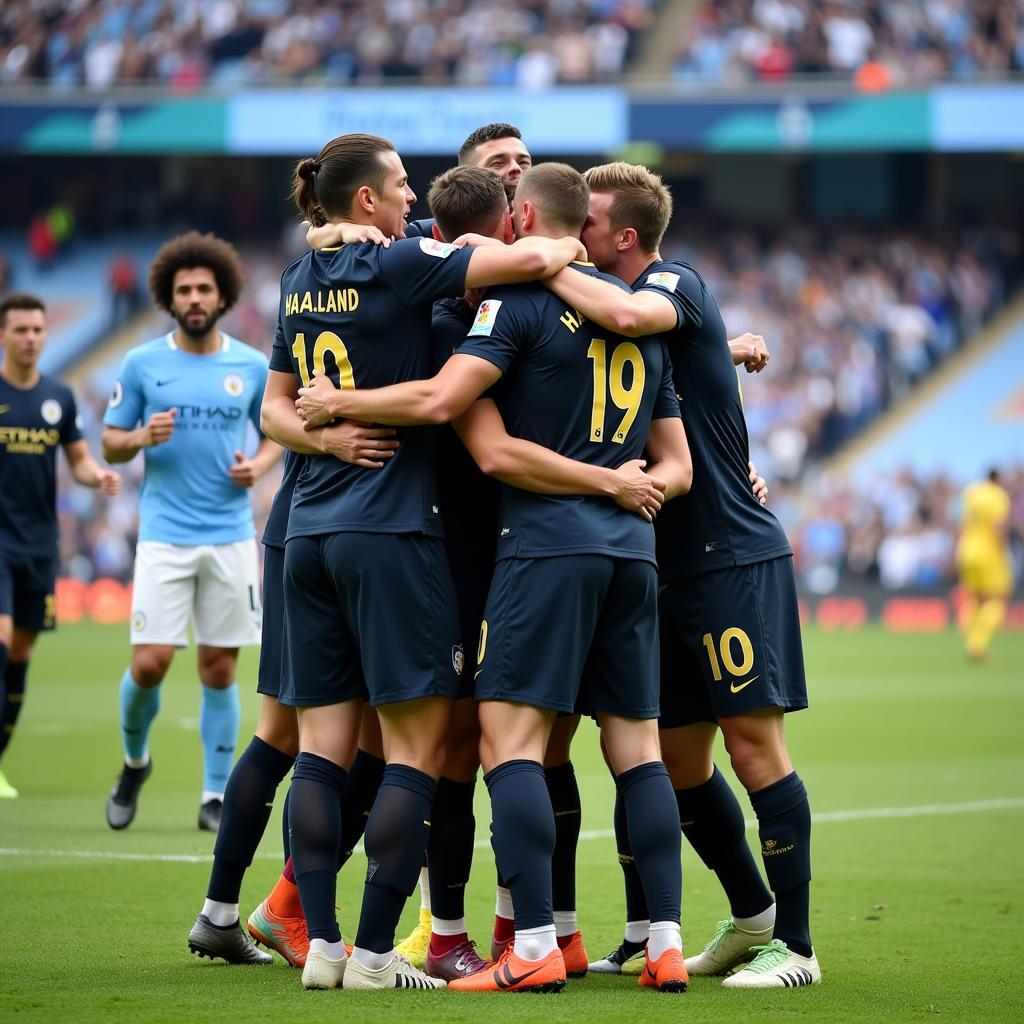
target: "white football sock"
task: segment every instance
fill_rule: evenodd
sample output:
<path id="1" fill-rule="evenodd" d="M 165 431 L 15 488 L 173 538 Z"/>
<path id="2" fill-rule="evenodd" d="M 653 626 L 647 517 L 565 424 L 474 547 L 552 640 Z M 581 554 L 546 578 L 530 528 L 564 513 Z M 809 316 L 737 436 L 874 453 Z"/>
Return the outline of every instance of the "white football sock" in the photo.
<path id="1" fill-rule="evenodd" d="M 759 914 L 748 918 L 733 917 L 733 922 L 736 927 L 749 932 L 757 932 L 766 930 L 774 927 L 776 916 L 776 906 L 773 902 L 768 908 Z"/>
<path id="2" fill-rule="evenodd" d="M 509 920 L 514 920 L 514 911 L 511 896 L 509 889 L 501 887 L 497 887 L 496 892 L 495 911 L 495 915 Z"/>
<path id="3" fill-rule="evenodd" d="M 648 940 L 650 929 L 650 921 L 646 919 L 639 921 L 630 921 L 626 922 L 625 937 L 626 940 L 633 943 L 644 943 Z"/>
<path id="4" fill-rule="evenodd" d="M 553 913 L 556 935 L 558 938 L 571 936 L 578 930 L 577 919 L 577 912 L 575 911 L 555 911 Z"/>
<path id="5" fill-rule="evenodd" d="M 394 958 L 394 952 L 378 953 L 358 947 L 353 947 L 352 958 L 361 965 L 371 970 L 379 971 L 388 966 Z"/>
<path id="6" fill-rule="evenodd" d="M 316 938 L 310 940 L 309 947 L 309 953 L 315 952 L 323 954 L 330 959 L 336 961 L 341 959 L 346 956 L 345 946 L 343 940 L 332 942 L 322 939 Z"/>
<path id="7" fill-rule="evenodd" d="M 682 942 L 679 924 L 669 921 L 651 923 L 647 949 L 648 958 L 652 961 L 656 961 L 667 949 L 674 949 L 682 951 Z"/>
<path id="8" fill-rule="evenodd" d="M 516 931 L 514 950 L 517 956 L 529 961 L 537 961 L 542 959 L 558 947 L 554 925 L 549 925 L 536 928 Z"/>
<path id="9" fill-rule="evenodd" d="M 220 927 L 226 927 L 234 924 L 239 920 L 238 903 L 232 904 L 211 900 L 207 898 L 204 903 L 202 914 L 208 918 L 213 925 Z"/>
<path id="10" fill-rule="evenodd" d="M 449 936 L 465 934 L 467 930 L 465 918 L 449 920 L 440 919 L 436 917 L 432 917 L 432 922 L 431 929 L 433 934 L 444 936 Z"/>
<path id="11" fill-rule="evenodd" d="M 431 910 L 429 880 L 429 869 L 425 866 L 420 870 L 419 883 L 421 894 L 421 909 Z"/>

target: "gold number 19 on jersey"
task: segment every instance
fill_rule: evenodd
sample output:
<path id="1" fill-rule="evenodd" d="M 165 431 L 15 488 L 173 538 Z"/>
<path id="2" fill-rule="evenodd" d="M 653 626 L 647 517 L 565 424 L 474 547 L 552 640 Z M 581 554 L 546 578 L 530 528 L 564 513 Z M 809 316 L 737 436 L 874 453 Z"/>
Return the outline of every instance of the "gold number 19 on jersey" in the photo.
<path id="1" fill-rule="evenodd" d="M 353 369 L 349 359 L 347 349 L 340 337 L 333 332 L 325 331 L 317 336 L 313 350 L 313 375 L 326 374 L 325 357 L 328 352 L 332 354 L 339 374 L 339 387 L 355 389 Z M 298 363 L 300 376 L 304 386 L 308 386 L 311 379 L 308 368 L 304 334 L 298 333 L 291 349 Z"/>
<path id="2" fill-rule="evenodd" d="M 593 397 L 590 440 L 596 442 L 606 441 L 605 427 L 606 396 L 609 392 L 613 404 L 625 414 L 611 437 L 612 443 L 623 444 L 638 414 L 644 391 L 646 373 L 642 355 L 638 347 L 630 342 L 621 343 L 613 349 L 609 368 L 606 361 L 606 342 L 602 339 L 593 339 L 588 350 L 588 357 L 593 363 Z M 627 388 L 625 382 L 626 366 L 630 367 L 630 383 Z"/>

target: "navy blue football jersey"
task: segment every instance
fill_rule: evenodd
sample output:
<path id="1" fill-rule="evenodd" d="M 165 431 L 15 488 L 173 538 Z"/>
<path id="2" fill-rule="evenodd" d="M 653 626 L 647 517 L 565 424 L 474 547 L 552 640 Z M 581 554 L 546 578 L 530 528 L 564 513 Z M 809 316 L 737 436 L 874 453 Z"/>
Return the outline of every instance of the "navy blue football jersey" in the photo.
<path id="1" fill-rule="evenodd" d="M 729 349 L 725 326 L 715 301 L 698 272 L 682 261 L 662 260 L 649 265 L 633 285 L 634 291 L 653 290 L 670 297 L 677 310 L 677 328 L 664 336 L 671 357 L 675 389 L 679 400 L 693 464 L 693 486 L 684 498 L 665 504 L 656 521 L 658 563 L 662 580 L 672 580 L 729 566 L 749 564 L 792 553 L 784 531 L 773 514 L 756 500 L 748 478 L 749 444 L 736 370 Z"/>
<path id="2" fill-rule="evenodd" d="M 0 549 L 12 555 L 53 556 L 57 554 L 58 526 L 56 508 L 56 470 L 57 448 L 80 440 L 82 435 L 75 399 L 70 389 L 60 381 L 43 375 L 35 386 L 26 390 L 15 388 L 0 376 Z"/>
<path id="3" fill-rule="evenodd" d="M 432 376 L 430 336 L 431 307 L 434 299 L 462 294 L 471 251 L 424 238 L 399 240 L 387 248 L 367 242 L 304 254 L 283 272 L 281 287 L 280 325 L 270 364 L 273 371 L 292 372 L 305 384 L 316 373 L 326 373 L 341 388 L 374 388 Z M 443 534 L 434 468 L 433 432 L 422 427 L 398 430 L 399 450 L 380 470 L 364 469 L 327 456 L 308 456 L 295 483 L 287 537 L 347 532 Z"/>
<path id="4" fill-rule="evenodd" d="M 494 562 L 500 500 L 500 484 L 480 470 L 452 427 L 444 426 L 438 430 L 437 445 L 438 482 L 446 546 L 451 565 L 489 565 Z M 464 341 L 475 317 L 475 311 L 462 299 L 442 299 L 435 303 L 431 328 L 435 371 L 439 369 Z"/>
<path id="5" fill-rule="evenodd" d="M 659 336 L 633 340 L 617 336 L 586 320 L 539 283 L 489 289 L 460 352 L 489 360 L 505 374 L 495 396 L 510 434 L 532 441 L 564 456 L 610 469 L 642 456 L 651 420 L 679 416 L 667 350 Z M 593 553 L 654 561 L 653 526 L 607 499 L 578 496 L 547 496 L 503 486 L 497 558 Z M 591 264 L 574 264 L 575 270 L 627 287 L 616 279 L 598 272 Z"/>

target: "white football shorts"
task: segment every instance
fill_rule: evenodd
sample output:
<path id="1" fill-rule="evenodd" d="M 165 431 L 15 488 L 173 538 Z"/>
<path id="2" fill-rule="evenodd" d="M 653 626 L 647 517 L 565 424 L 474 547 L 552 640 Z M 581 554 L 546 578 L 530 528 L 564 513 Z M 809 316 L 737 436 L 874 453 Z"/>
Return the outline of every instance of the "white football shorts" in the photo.
<path id="1" fill-rule="evenodd" d="M 260 642 L 262 614 L 256 540 L 252 538 L 228 544 L 187 546 L 155 541 L 139 541 L 136 552 L 130 630 L 132 644 L 162 644 L 184 647 L 188 645 L 188 625 L 191 620 L 197 644 L 225 648 L 255 645 Z"/>

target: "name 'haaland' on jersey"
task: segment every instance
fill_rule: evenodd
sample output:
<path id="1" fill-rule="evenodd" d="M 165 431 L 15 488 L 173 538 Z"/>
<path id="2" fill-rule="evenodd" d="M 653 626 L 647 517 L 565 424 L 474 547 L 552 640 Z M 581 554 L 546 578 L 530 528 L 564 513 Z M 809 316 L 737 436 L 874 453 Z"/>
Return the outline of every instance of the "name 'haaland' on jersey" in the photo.
<path id="1" fill-rule="evenodd" d="M 314 293 L 310 291 L 288 293 L 285 297 L 285 317 L 305 313 L 327 313 L 354 312 L 359 306 L 359 294 L 355 288 L 338 288 L 340 289 L 318 290 Z"/>

